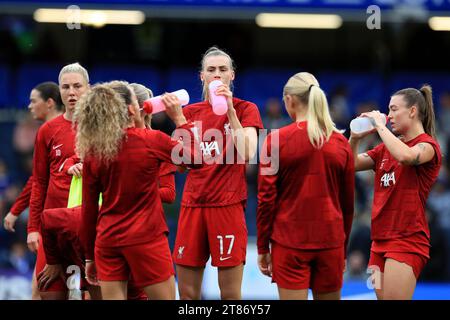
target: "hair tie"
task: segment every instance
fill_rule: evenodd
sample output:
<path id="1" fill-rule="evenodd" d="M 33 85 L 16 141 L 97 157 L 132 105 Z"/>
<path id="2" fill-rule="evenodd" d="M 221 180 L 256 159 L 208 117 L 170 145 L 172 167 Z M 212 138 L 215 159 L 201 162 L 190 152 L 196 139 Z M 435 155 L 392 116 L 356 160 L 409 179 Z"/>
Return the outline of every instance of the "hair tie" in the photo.
<path id="1" fill-rule="evenodd" d="M 313 84 L 312 83 L 309 87 L 308 92 L 310 92 L 311 88 L 315 85 Z"/>

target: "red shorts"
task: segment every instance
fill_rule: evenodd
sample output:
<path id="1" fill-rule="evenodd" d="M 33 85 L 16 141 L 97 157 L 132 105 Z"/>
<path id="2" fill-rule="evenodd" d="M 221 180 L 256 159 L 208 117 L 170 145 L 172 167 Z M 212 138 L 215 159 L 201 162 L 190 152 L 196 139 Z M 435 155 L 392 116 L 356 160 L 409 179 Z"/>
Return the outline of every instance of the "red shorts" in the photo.
<path id="1" fill-rule="evenodd" d="M 276 283 L 281 288 L 293 290 L 302 290 L 310 288 L 317 293 L 326 293 L 339 291 L 342 287 L 343 283 L 343 276 L 345 260 L 343 247 L 328 249 L 306 250 L 289 248 L 272 241 L 271 256 L 272 254 L 272 281 Z"/>
<path id="2" fill-rule="evenodd" d="M 46 260 L 44 248 L 43 244 L 43 240 L 41 236 L 39 236 L 39 245 L 37 255 L 35 271 L 36 271 L 36 279 L 41 271 L 42 272 L 46 265 Z M 59 278 L 55 280 L 45 289 L 38 290 L 41 292 L 59 292 L 63 291 L 67 292 L 68 290 L 67 286 L 63 279 Z M 65 271 L 68 266 L 67 265 L 63 265 L 64 271 Z"/>
<path id="3" fill-rule="evenodd" d="M 164 235 L 154 241 L 147 243 L 129 246 L 117 247 L 95 247 L 95 260 L 97 271 L 97 278 L 101 281 L 128 281 L 132 275 L 136 287 L 141 288 L 165 281 L 175 274 L 167 237 Z"/>
<path id="4" fill-rule="evenodd" d="M 245 264 L 247 241 L 247 230 L 243 205 L 240 203 L 223 207 L 188 207 L 182 206 L 179 217 L 177 235 L 173 255 L 174 262 L 179 265 L 198 267 L 205 267 L 205 266 L 211 254 L 211 265 L 217 267 L 232 267 Z"/>
<path id="5" fill-rule="evenodd" d="M 422 255 L 417 254 L 413 253 L 391 252 L 377 252 L 371 251 L 370 257 L 368 265 L 368 268 L 373 269 L 375 266 L 379 268 L 380 272 L 384 272 L 384 268 L 386 259 L 392 259 L 402 263 L 404 263 L 412 267 L 416 279 L 418 279 L 421 272 L 426 264 L 428 259 Z"/>

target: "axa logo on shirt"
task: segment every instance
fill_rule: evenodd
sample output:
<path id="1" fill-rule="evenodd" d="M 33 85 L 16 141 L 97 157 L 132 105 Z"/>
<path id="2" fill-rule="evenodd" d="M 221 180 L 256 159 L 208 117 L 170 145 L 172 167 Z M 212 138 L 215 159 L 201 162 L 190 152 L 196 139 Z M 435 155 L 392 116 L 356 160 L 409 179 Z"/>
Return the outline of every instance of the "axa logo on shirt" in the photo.
<path id="1" fill-rule="evenodd" d="M 202 152 L 203 156 L 212 156 L 212 153 L 214 150 L 215 154 L 216 155 L 220 155 L 220 151 L 219 146 L 217 141 L 212 141 L 210 142 L 201 142 L 200 144 L 200 148 Z"/>
<path id="2" fill-rule="evenodd" d="M 381 177 L 380 182 L 380 186 L 385 187 L 390 187 L 391 185 L 395 185 L 396 181 L 395 176 L 395 172 L 390 172 L 392 173 L 386 173 Z"/>

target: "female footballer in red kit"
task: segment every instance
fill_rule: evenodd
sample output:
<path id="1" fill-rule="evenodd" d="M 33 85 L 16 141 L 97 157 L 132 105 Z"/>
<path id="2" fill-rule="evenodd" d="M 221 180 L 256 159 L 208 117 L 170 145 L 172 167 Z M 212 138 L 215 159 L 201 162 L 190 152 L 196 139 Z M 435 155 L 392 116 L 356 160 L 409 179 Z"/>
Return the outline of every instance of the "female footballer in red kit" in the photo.
<path id="1" fill-rule="evenodd" d="M 60 115 L 63 110 L 63 104 L 61 100 L 60 91 L 58 85 L 53 82 L 43 82 L 33 88 L 30 94 L 30 103 L 28 107 L 35 120 L 44 121 L 44 122 L 49 121 Z M 6 216 L 4 220 L 4 228 L 9 231 L 15 232 L 14 227 L 19 215 L 29 206 L 33 181 L 33 176 L 31 176 L 27 182 L 23 190 Z M 32 299 L 37 301 L 40 297 L 36 282 L 36 275 L 33 271 L 32 286 Z"/>
<path id="2" fill-rule="evenodd" d="M 212 266 L 218 267 L 218 281 L 222 299 L 241 299 L 241 286 L 247 246 L 247 231 L 244 212 L 247 195 L 245 172 L 245 162 L 252 158 L 256 152 L 257 142 L 257 129 L 262 128 L 262 122 L 256 104 L 233 97 L 230 86 L 235 76 L 233 61 L 227 53 L 215 47 L 210 47 L 203 56 L 200 75 L 203 85 L 204 101 L 184 107 L 183 112 L 188 120 L 195 122 L 200 143 L 203 167 L 188 173 L 182 199 L 178 227 L 173 256 L 177 271 L 180 299 L 200 299 L 204 268 L 210 256 Z M 223 84 L 215 91 L 216 95 L 226 96 L 228 109 L 227 113 L 219 116 L 213 112 L 208 91 L 208 84 L 214 80 L 221 80 Z"/>
<path id="3" fill-rule="evenodd" d="M 176 166 L 171 163 L 166 162 L 162 162 L 161 165 L 159 175 L 159 191 L 162 202 L 167 203 L 173 203 L 176 197 L 175 182 L 175 178 Z M 151 90 L 141 84 L 135 83 L 131 83 L 130 85 L 135 93 L 139 107 L 142 109 L 145 101 L 154 96 Z M 151 126 L 152 114 L 141 114 L 140 120 L 143 122 L 139 123 L 136 123 L 136 127 L 143 128 L 147 128 L 148 130 L 152 130 Z"/>
<path id="4" fill-rule="evenodd" d="M 340 294 L 345 266 L 345 253 L 351 229 L 354 210 L 354 161 L 352 151 L 347 140 L 336 128 L 330 116 L 326 97 L 315 77 L 309 73 L 304 72 L 296 74 L 289 79 L 283 90 L 283 98 L 287 112 L 294 122 L 280 129 L 276 139 L 276 132 L 272 132 L 267 138 L 262 149 L 258 186 L 257 233 L 258 263 L 261 273 L 271 277 L 278 287 L 280 299 L 306 300 L 308 296 L 308 287 L 312 289 L 314 299 L 340 299 Z M 278 160 L 278 166 L 273 164 Z"/>
<path id="5" fill-rule="evenodd" d="M 162 132 L 135 127 L 135 118 L 140 118 L 140 109 L 133 93 L 133 103 L 127 108 L 119 95 L 107 85 L 98 85 L 85 95 L 77 108 L 75 116 L 77 120 L 77 149 L 83 162 L 83 183 L 82 220 L 80 230 L 80 238 L 86 259 L 86 280 L 93 285 L 100 285 L 103 299 L 127 299 L 127 284 L 131 274 L 137 287 L 143 289 L 150 299 L 175 299 L 175 289 L 173 264 L 167 237 L 168 230 L 164 217 L 157 182 L 160 162 L 173 162 L 173 149 L 179 147 L 182 143 L 173 140 Z M 182 157 L 183 163 L 192 164 L 193 147 L 194 139 L 191 131 L 192 125 L 188 123 L 182 113 L 178 98 L 174 95 L 168 94 L 163 97 L 166 108 L 166 112 L 180 130 L 184 129 L 189 135 L 191 143 L 183 138 Z M 100 210 L 98 204 L 100 192 L 103 200 Z"/>
<path id="6" fill-rule="evenodd" d="M 66 109 L 64 114 L 57 117 L 41 126 L 37 134 L 33 159 L 33 183 L 30 202 L 30 213 L 28 223 L 28 245 L 31 251 L 37 252 L 36 269 L 36 277 L 46 279 L 61 270 L 55 270 L 55 266 L 46 264 L 44 246 L 40 238 L 41 216 L 44 209 L 67 207 L 68 195 L 72 176 L 67 174 L 62 169 L 66 160 L 74 155 L 75 145 L 75 132 L 72 127 L 72 118 L 76 103 L 89 88 L 89 78 L 86 69 L 77 63 L 73 63 L 62 68 L 59 75 L 59 83 L 61 98 Z M 66 299 L 67 286 L 62 279 L 59 279 L 46 288 L 39 288 L 41 299 Z"/>
<path id="7" fill-rule="evenodd" d="M 387 129 L 384 116 L 377 111 L 363 113 L 361 116 L 370 118 L 375 129 L 359 134 L 351 133 L 350 144 L 355 155 L 357 154 L 360 139 L 367 135 L 376 131 L 383 142 L 370 151 L 355 156 L 355 167 L 357 171 L 373 169 L 375 173 L 373 209 L 372 210 L 372 243 L 369 269 L 373 270 L 372 278 L 378 299 L 412 299 L 418 277 L 429 258 L 430 234 L 425 211 L 426 201 L 431 188 L 437 179 L 441 164 L 441 150 L 435 138 L 435 120 L 431 86 L 425 85 L 419 89 L 409 88 L 398 91 L 390 98 L 388 118 L 391 124 L 392 132 Z"/>
<path id="8" fill-rule="evenodd" d="M 44 210 L 42 218 L 42 236 L 44 241 L 47 263 L 54 264 L 62 264 L 65 268 L 69 265 L 78 265 L 84 274 L 85 265 L 84 253 L 81 245 L 79 236 L 81 220 L 81 206 L 71 208 L 61 208 Z M 118 93 L 124 101 L 124 108 L 132 107 L 134 100 L 132 92 L 134 91 L 140 107 L 142 107 L 144 101 L 150 98 L 152 94 L 150 90 L 143 86 L 138 84 L 131 84 L 121 81 L 113 81 L 105 84 Z M 177 168 L 173 165 L 162 161 L 160 168 L 158 182 L 159 186 L 158 190 L 162 203 L 172 203 L 175 199 L 175 181 L 174 174 Z M 140 289 L 135 286 L 132 278 L 128 281 L 127 296 L 128 300 L 147 300 L 146 294 Z M 145 124 L 150 131 L 151 129 L 151 116 L 143 115 L 143 117 L 134 118 L 136 128 L 144 128 Z M 90 299 L 102 299 L 101 294 L 97 289 L 98 287 L 87 285 L 90 295 Z M 79 162 L 78 157 L 74 157 L 74 162 Z M 47 283 L 55 280 L 53 279 L 47 279 Z M 147 121 L 143 122 L 144 116 Z"/>
<path id="9" fill-rule="evenodd" d="M 30 94 L 30 103 L 28 107 L 34 119 L 45 122 L 53 119 L 61 114 L 63 110 L 63 106 L 58 85 L 53 82 L 43 82 L 33 88 Z M 29 205 L 33 180 L 32 175 L 27 182 L 23 190 L 6 216 L 4 220 L 4 228 L 9 231 L 14 232 L 14 225 L 19 216 Z"/>

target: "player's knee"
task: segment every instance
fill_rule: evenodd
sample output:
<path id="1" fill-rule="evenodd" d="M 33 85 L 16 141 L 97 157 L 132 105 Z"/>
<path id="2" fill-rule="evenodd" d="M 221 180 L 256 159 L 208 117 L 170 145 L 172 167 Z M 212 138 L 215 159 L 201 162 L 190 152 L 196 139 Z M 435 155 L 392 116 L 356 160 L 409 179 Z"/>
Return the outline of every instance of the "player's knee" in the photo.
<path id="1" fill-rule="evenodd" d="M 221 294 L 221 299 L 224 300 L 240 300 L 242 299 L 240 289 L 238 288 L 226 288 L 228 287 L 222 288 L 221 286 L 220 290 Z"/>
<path id="2" fill-rule="evenodd" d="M 200 300 L 201 298 L 201 289 L 198 289 L 193 286 L 185 285 L 181 285 L 183 286 L 179 286 L 179 291 L 180 299 L 183 300 Z"/>

